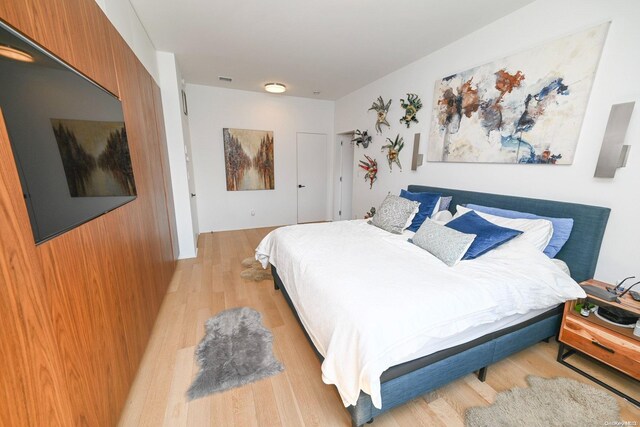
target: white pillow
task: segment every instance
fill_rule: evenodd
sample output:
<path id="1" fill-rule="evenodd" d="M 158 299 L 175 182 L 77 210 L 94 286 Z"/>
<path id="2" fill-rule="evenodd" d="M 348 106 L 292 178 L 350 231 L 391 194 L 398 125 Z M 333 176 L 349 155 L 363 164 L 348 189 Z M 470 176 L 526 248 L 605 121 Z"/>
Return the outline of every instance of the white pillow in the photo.
<path id="1" fill-rule="evenodd" d="M 412 222 L 419 210 L 419 202 L 417 202 L 418 204 L 412 213 L 409 217 L 403 229 L 404 230 L 411 226 Z"/>
<path id="2" fill-rule="evenodd" d="M 440 211 L 434 214 L 431 219 L 435 222 L 443 225 L 450 221 L 453 217 L 453 215 L 447 210 L 443 210 L 445 211 Z"/>
<path id="3" fill-rule="evenodd" d="M 523 233 L 515 238 L 527 241 L 542 252 L 545 249 L 549 242 L 553 234 L 553 226 L 552 222 L 544 219 L 527 219 L 521 218 L 513 219 L 492 215 L 478 211 L 473 211 L 478 215 L 484 219 L 494 224 L 499 226 L 522 231 Z M 456 215 L 453 217 L 456 218 L 472 210 L 459 205 L 456 208 Z"/>
<path id="4" fill-rule="evenodd" d="M 433 209 L 431 217 L 432 219 L 433 215 L 434 215 L 439 212 L 439 210 L 441 202 L 442 197 L 439 197 Z"/>
<path id="5" fill-rule="evenodd" d="M 552 258 L 551 261 L 565 273 L 570 276 L 570 270 L 568 266 L 565 262 L 561 260 L 556 258 Z"/>

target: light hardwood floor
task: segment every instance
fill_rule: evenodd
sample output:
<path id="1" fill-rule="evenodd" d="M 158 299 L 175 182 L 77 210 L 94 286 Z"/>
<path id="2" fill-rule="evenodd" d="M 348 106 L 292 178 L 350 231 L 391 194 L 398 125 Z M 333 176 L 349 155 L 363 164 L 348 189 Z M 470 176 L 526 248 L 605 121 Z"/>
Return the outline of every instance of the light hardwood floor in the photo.
<path id="1" fill-rule="evenodd" d="M 334 387 L 324 384 L 321 379 L 320 364 L 281 293 L 274 290 L 272 281 L 253 282 L 240 279 L 241 261 L 253 255 L 255 246 L 272 228 L 201 234 L 199 241 L 198 258 L 180 261 L 165 299 L 120 422 L 123 426 L 350 426 L 350 419 Z M 286 367 L 283 373 L 249 385 L 186 403 L 185 393 L 197 371 L 194 355 L 195 347 L 204 334 L 204 321 L 224 309 L 248 305 L 262 312 L 265 325 L 274 333 L 274 352 Z M 424 426 L 463 426 L 465 408 L 489 404 L 501 390 L 526 386 L 526 376 L 531 374 L 546 377 L 564 376 L 590 384 L 591 382 L 555 361 L 557 342 L 537 344 L 490 367 L 486 382 L 481 382 L 473 375 L 469 375 L 436 391 L 425 395 L 376 418 L 373 427 Z M 618 397 L 624 421 L 640 421 L 640 410 Z M 602 372 L 621 386 L 636 387 L 622 378 Z"/>

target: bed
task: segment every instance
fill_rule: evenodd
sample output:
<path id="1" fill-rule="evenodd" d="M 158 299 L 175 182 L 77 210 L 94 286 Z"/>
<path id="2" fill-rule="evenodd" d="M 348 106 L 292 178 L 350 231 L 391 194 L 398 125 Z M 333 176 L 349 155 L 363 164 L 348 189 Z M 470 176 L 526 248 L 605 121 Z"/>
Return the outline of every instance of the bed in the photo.
<path id="1" fill-rule="evenodd" d="M 375 386 L 371 385 L 371 395 L 362 391 L 354 396 L 348 387 L 338 387 L 350 413 L 354 427 L 362 425 L 381 413 L 472 372 L 478 372 L 481 377 L 486 374 L 486 369 L 489 365 L 538 342 L 556 334 L 560 325 L 561 305 L 548 309 L 528 310 L 526 316 L 503 312 L 502 317 L 494 322 L 489 318 L 477 325 L 453 322 L 454 326 L 459 326 L 460 332 L 449 340 L 443 339 L 429 348 L 430 340 L 423 347 L 417 346 L 415 354 L 421 355 L 390 366 L 377 376 Z M 412 192 L 436 192 L 453 197 L 450 208 L 453 214 L 456 205 L 470 203 L 528 212 L 549 217 L 570 217 L 574 219 L 574 226 L 570 238 L 556 257 L 568 265 L 573 279 L 578 282 L 593 277 L 604 232 L 610 211 L 607 208 L 433 187 L 412 185 L 407 189 Z M 272 266 L 276 289 L 280 289 L 300 322 L 315 351 L 321 359 L 329 353 L 329 359 L 335 359 L 335 355 L 327 352 L 327 341 L 319 338 L 318 330 L 310 327 L 308 310 L 302 310 L 297 282 L 301 280 L 296 274 L 288 273 L 282 278 L 276 266 Z M 357 320 L 347 315 L 359 301 L 345 289 L 345 294 L 340 296 L 348 303 L 343 307 L 335 307 L 332 316 L 340 317 L 341 309 L 346 322 Z M 325 382 L 338 384 L 332 376 L 340 367 L 336 360 L 323 360 L 323 378 Z M 349 271 L 336 272 L 319 269 L 320 273 L 329 277 L 337 283 L 342 276 L 348 277 Z M 389 243 L 405 250 L 399 238 L 388 236 Z M 343 351 L 344 363 L 353 356 L 350 351 Z M 482 302 L 480 297 L 477 313 L 483 315 L 489 311 L 481 311 Z M 325 373 L 325 367 L 330 361 L 334 369 Z M 353 223 L 349 227 L 374 227 Z M 358 346 L 359 340 L 366 341 L 367 336 L 353 340 Z M 304 271 L 312 266 L 303 265 L 298 271 Z M 304 233 L 295 237 L 300 241 L 304 241 Z M 334 298 L 332 304 L 339 306 L 341 301 Z M 435 349 L 424 354 L 425 348 Z M 284 270 L 288 270 L 285 265 L 279 265 Z M 366 254 L 352 254 L 357 257 Z M 293 290 L 293 300 L 290 294 Z"/>

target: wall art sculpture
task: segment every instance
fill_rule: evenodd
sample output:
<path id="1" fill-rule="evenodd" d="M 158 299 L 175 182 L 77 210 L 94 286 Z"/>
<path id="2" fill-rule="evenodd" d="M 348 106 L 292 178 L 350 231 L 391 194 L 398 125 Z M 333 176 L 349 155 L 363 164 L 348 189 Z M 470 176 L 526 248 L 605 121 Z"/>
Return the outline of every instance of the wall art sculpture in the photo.
<path id="1" fill-rule="evenodd" d="M 405 124 L 409 129 L 411 122 L 418 123 L 418 120 L 416 116 L 417 112 L 422 108 L 422 103 L 420 99 L 417 94 L 411 93 L 407 93 L 407 100 L 402 99 L 400 100 L 401 106 L 405 111 L 405 115 L 400 119 L 400 123 Z"/>
<path id="2" fill-rule="evenodd" d="M 387 120 L 387 116 L 392 100 L 390 99 L 386 104 L 383 99 L 380 95 L 377 100 L 373 103 L 371 108 L 367 111 L 373 110 L 377 112 L 377 117 L 375 127 L 376 131 L 380 134 L 383 132 L 381 126 L 384 125 L 390 127 L 389 123 Z"/>
<path id="3" fill-rule="evenodd" d="M 375 207 L 371 207 L 369 211 L 365 213 L 364 219 L 368 219 L 372 218 L 375 214 L 376 213 L 376 209 Z"/>
<path id="4" fill-rule="evenodd" d="M 399 152 L 403 149 L 404 145 L 403 138 L 397 135 L 394 141 L 387 137 L 389 144 L 382 146 L 382 150 L 387 150 L 387 160 L 391 171 L 392 169 L 392 164 L 396 163 L 398 167 L 402 170 L 402 168 L 399 157 Z"/>
<path id="5" fill-rule="evenodd" d="M 361 143 L 363 147 L 363 148 L 367 149 L 372 140 L 372 136 L 368 134 L 368 130 L 362 131 L 358 130 L 356 130 L 354 134 L 355 136 L 351 141 L 356 143 L 358 147 Z"/>
<path id="6" fill-rule="evenodd" d="M 365 154 L 366 161 L 362 160 L 358 161 L 360 162 L 359 167 L 366 171 L 365 177 L 365 181 L 369 180 L 371 190 L 373 184 L 377 179 L 377 174 L 378 170 L 377 161 L 366 155 Z"/>

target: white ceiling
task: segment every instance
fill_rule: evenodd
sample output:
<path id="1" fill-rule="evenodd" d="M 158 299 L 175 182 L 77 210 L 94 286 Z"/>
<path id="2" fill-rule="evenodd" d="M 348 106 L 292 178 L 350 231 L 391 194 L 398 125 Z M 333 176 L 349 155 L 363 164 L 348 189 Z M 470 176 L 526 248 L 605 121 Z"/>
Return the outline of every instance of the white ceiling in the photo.
<path id="1" fill-rule="evenodd" d="M 209 0 L 130 0 L 157 50 L 174 52 L 186 82 L 262 92 L 265 82 L 283 82 L 288 88 L 287 95 L 325 99 L 337 99 L 466 35 L 529 3 L 534 0 L 239 0 L 231 1 Z M 233 77 L 233 83 L 220 82 L 218 76 Z"/>

